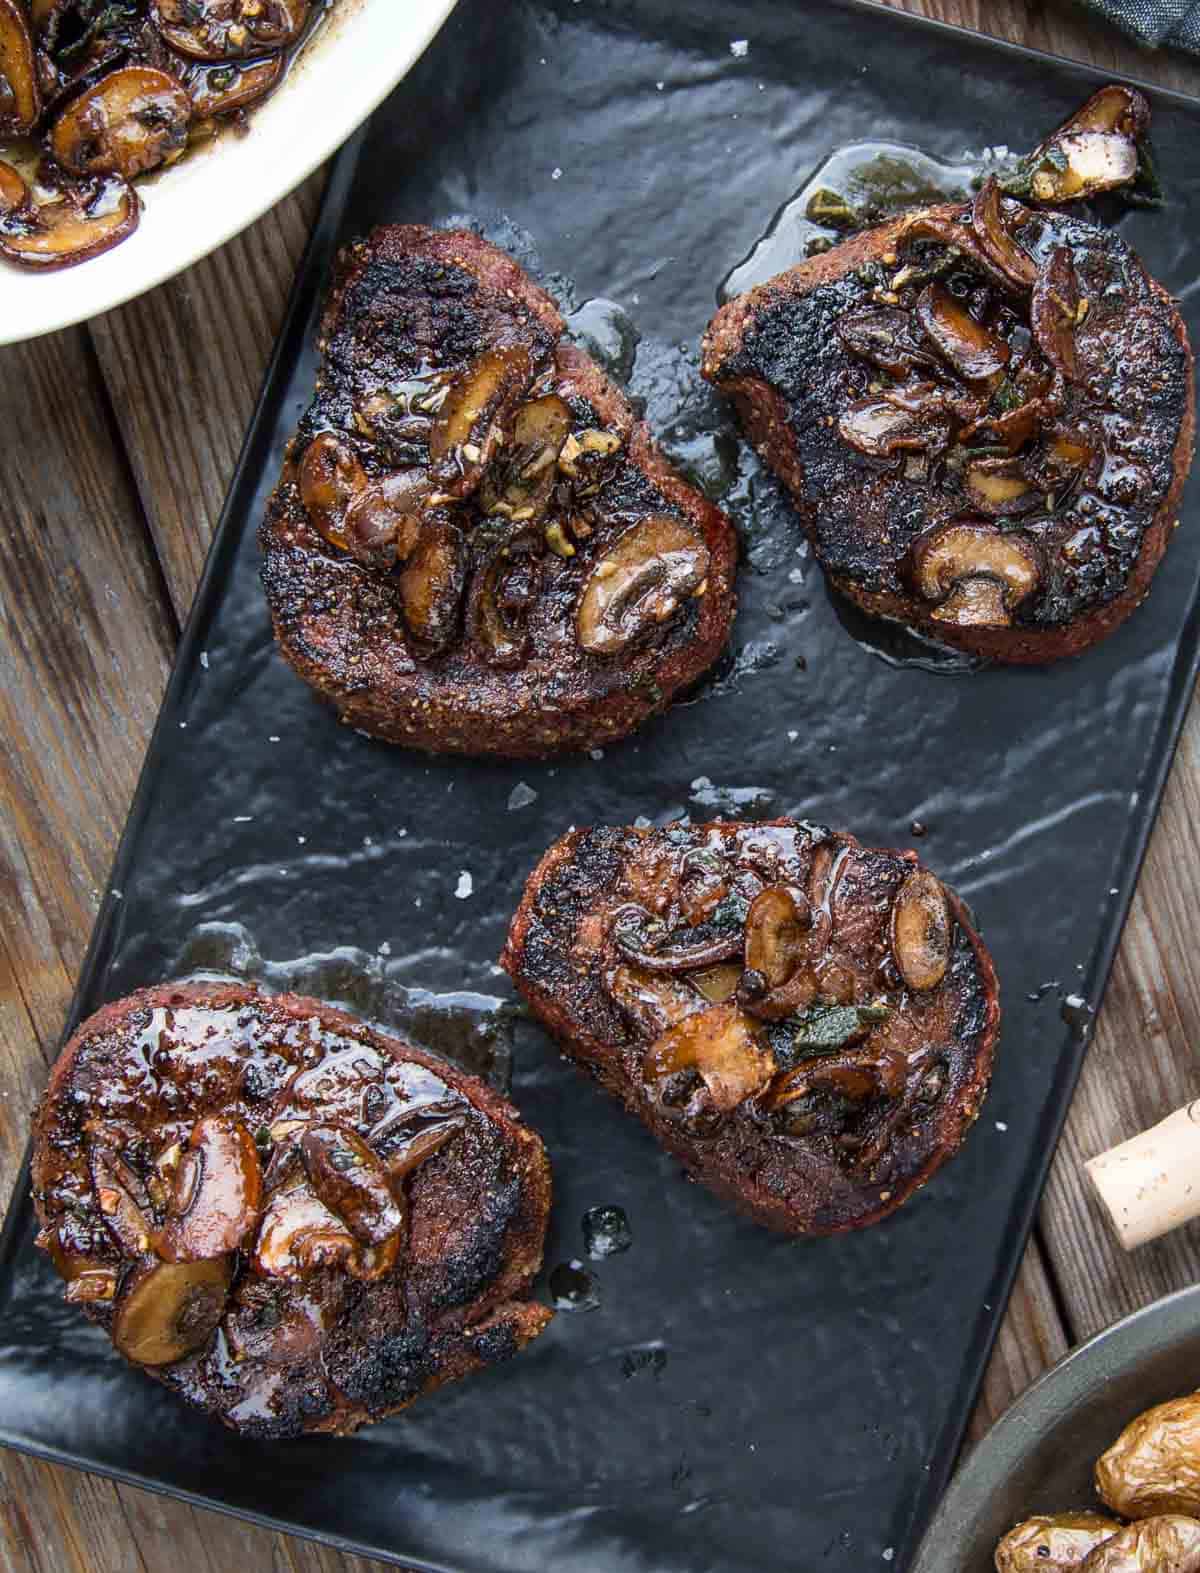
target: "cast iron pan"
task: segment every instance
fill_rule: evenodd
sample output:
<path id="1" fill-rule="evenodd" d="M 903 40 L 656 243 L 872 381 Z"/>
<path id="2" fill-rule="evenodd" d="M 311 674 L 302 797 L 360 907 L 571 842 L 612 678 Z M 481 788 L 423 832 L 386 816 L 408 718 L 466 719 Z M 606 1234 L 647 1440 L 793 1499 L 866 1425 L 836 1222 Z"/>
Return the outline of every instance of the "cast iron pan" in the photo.
<path id="1" fill-rule="evenodd" d="M 594 1266 L 599 1307 L 561 1316 L 529 1352 L 351 1440 L 263 1446 L 240 1442 L 128 1369 L 70 1307 L 32 1240 L 23 1190 L 0 1242 L 0 1441 L 421 1568 L 476 1573 L 689 1573 L 898 1566 L 945 1482 L 995 1333 L 1085 1045 L 1058 1014 L 1064 995 L 1099 999 L 1196 670 L 1196 491 L 1148 603 L 1102 648 L 1049 670 L 948 673 L 888 663 L 841 622 L 776 487 L 740 443 L 725 406 L 697 378 L 698 345 L 720 282 L 832 147 L 866 136 L 899 140 L 946 159 L 996 143 L 1030 147 L 1101 80 L 1088 71 L 869 8 L 753 0 L 588 0 L 467 0 L 399 92 L 341 157 L 184 640 L 73 1013 L 198 963 L 305 980 L 460 1050 L 508 1024 L 513 1001 L 494 964 L 526 873 L 569 823 L 795 813 L 895 846 L 922 820 L 921 856 L 973 903 L 1002 978 L 1006 1019 L 993 1093 L 963 1153 L 894 1219 L 857 1237 L 797 1243 L 760 1231 L 687 1182 L 638 1125 L 572 1071 L 533 1025 L 517 1018 L 512 1095 L 549 1144 L 557 1184 L 548 1266 L 583 1256 L 582 1213 L 607 1202 L 628 1212 L 633 1248 Z M 255 529 L 286 440 L 312 389 L 314 317 L 335 243 L 382 220 L 440 221 L 466 213 L 529 262 L 571 308 L 603 295 L 577 319 L 625 370 L 668 450 L 733 512 L 746 542 L 733 651 L 716 677 L 625 745 L 543 766 L 424 760 L 341 729 L 275 654 L 259 585 Z M 1122 230 L 1183 303 L 1200 341 L 1200 108 L 1152 93 L 1168 208 L 1124 216 Z"/>
<path id="2" fill-rule="evenodd" d="M 913 1573 L 991 1573 L 996 1542 L 1016 1523 L 1035 1514 L 1083 1508 L 1106 1511 L 1092 1485 L 1092 1465 L 1132 1419 L 1149 1407 L 1193 1390 L 1200 1384 L 1200 1286 L 1193 1286 L 1161 1299 L 1110 1326 L 1068 1355 L 1021 1396 L 984 1438 L 955 1477 L 936 1512 L 913 1563 Z"/>

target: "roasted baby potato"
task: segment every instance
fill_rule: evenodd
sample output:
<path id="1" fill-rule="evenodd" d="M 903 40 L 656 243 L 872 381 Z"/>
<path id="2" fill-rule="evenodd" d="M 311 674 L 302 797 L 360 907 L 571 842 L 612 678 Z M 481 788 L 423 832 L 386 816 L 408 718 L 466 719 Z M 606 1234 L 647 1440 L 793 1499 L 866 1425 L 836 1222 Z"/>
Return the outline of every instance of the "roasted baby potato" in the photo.
<path id="1" fill-rule="evenodd" d="M 1125 1528 L 1094 1549 L 1080 1565 L 1084 1573 L 1200 1573 L 1200 1522 L 1180 1515 L 1163 1515 L 1142 1520 Z"/>
<path id="2" fill-rule="evenodd" d="M 1200 1392 L 1155 1406 L 1134 1419 L 1096 1463 L 1095 1480 L 1098 1493 L 1111 1509 L 1127 1518 L 1139 1519 L 1162 1514 L 1186 1514 L 1200 1516 Z"/>
<path id="3" fill-rule="evenodd" d="M 1015 1526 L 997 1545 L 994 1557 L 997 1573 L 1049 1573 L 1080 1568 L 1090 1553 L 1121 1530 L 1119 1522 L 1093 1512 L 1069 1512 L 1035 1516 Z"/>

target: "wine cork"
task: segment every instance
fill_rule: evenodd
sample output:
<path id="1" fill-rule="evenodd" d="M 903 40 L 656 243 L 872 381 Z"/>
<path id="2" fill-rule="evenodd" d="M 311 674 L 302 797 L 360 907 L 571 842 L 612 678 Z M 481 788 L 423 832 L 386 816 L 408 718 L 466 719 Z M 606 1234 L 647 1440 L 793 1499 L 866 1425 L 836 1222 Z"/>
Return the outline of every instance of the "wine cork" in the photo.
<path id="1" fill-rule="evenodd" d="M 1200 1215 L 1200 1100 L 1195 1101 L 1146 1131 L 1088 1162 L 1084 1167 L 1122 1248 L 1128 1251 L 1161 1236 Z"/>

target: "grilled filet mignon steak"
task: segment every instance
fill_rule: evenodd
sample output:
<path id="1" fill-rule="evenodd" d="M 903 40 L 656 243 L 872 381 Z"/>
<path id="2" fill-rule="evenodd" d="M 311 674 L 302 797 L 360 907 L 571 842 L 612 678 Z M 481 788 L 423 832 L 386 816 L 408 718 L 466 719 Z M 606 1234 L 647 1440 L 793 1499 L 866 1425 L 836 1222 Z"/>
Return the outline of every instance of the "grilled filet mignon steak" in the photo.
<path id="1" fill-rule="evenodd" d="M 247 986 L 166 984 L 104 1007 L 79 1028 L 58 1059 L 36 1116 L 31 1183 L 42 1245 L 67 1283 L 66 1297 L 109 1332 L 118 1351 L 174 1392 L 243 1434 L 279 1439 L 310 1432 L 346 1433 L 403 1408 L 425 1392 L 514 1353 L 542 1331 L 552 1313 L 527 1296 L 541 1261 L 551 1178 L 542 1143 L 501 1095 L 463 1071 L 326 1005 L 298 996 L 268 997 Z"/>
<path id="2" fill-rule="evenodd" d="M 290 664 L 356 729 L 426 750 L 528 757 L 600 744 L 630 732 L 709 667 L 726 641 L 733 613 L 736 536 L 726 517 L 672 471 L 622 393 L 586 354 L 563 340 L 564 323 L 552 301 L 510 257 L 473 233 L 406 226 L 381 229 L 341 255 L 321 334 L 324 358 L 315 399 L 300 425 L 260 532 L 265 588 L 279 645 Z"/>
<path id="3" fill-rule="evenodd" d="M 852 837 L 787 819 L 767 823 L 575 830 L 553 845 L 530 878 L 501 961 L 536 1014 L 574 1059 L 620 1099 L 698 1179 L 769 1227 L 795 1234 L 831 1234 L 875 1222 L 902 1204 L 960 1145 L 986 1093 L 1000 1014 L 991 960 L 958 901 L 911 853 L 864 848 Z"/>
<path id="4" fill-rule="evenodd" d="M 790 491 L 821 564 L 837 589 L 864 608 L 964 650 L 1006 662 L 1039 663 L 1078 653 L 1111 632 L 1143 598 L 1169 539 L 1194 446 L 1193 361 L 1184 325 L 1172 301 L 1116 233 L 1072 213 L 1035 209 L 1001 196 L 993 177 L 972 204 L 929 207 L 863 232 L 723 306 L 705 336 L 703 375 L 733 398 L 749 438 Z"/>

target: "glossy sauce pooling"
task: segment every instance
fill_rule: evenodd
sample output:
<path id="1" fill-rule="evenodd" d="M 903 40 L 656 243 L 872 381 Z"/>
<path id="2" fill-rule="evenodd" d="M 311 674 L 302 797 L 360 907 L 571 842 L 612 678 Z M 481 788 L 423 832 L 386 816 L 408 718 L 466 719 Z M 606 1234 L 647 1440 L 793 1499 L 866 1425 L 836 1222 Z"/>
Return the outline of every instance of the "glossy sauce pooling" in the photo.
<path id="1" fill-rule="evenodd" d="M 89 1034 L 56 1071 L 42 1113 L 34 1175 L 43 1243 L 68 1283 L 67 1294 L 110 1330 L 119 1350 L 231 1423 L 285 1433 L 352 1403 L 331 1367 L 341 1358 L 361 1386 L 364 1322 L 403 1324 L 410 1282 L 449 1306 L 476 1293 L 487 1263 L 465 1266 L 452 1249 L 475 1228 L 472 1215 L 512 1187 L 511 1158 L 480 1111 L 427 1064 L 387 1052 L 365 1029 L 339 1031 L 269 1000 L 220 1005 L 146 1005 Z M 446 1227 L 443 1190 L 455 1183 L 464 1217 Z M 469 1168 L 470 1181 L 446 1181 L 438 1155 Z"/>

